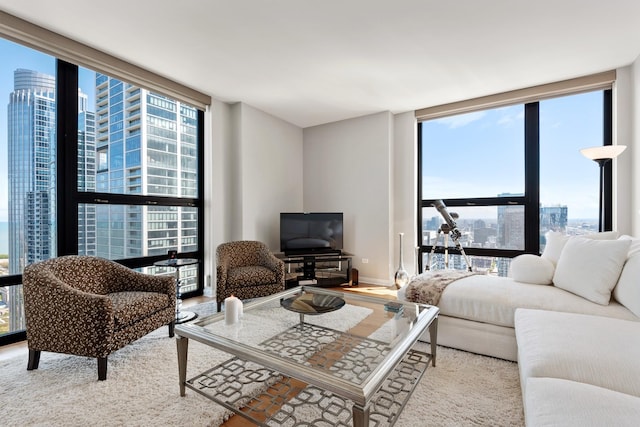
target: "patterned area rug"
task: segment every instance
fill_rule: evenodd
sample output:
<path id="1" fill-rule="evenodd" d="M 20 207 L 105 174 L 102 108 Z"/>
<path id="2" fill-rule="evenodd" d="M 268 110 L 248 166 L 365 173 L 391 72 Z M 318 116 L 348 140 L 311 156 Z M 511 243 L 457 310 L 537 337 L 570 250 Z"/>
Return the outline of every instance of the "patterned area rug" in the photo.
<path id="1" fill-rule="evenodd" d="M 166 326 L 109 356 L 108 380 L 97 382 L 97 369 L 95 359 L 46 353 L 42 354 L 40 368 L 35 371 L 26 371 L 27 354 L 0 363 L 2 378 L 0 401 L 3 411 L 2 425 L 59 426 L 84 426 L 93 424 L 104 426 L 154 426 L 161 425 L 218 426 L 230 415 L 229 411 L 191 390 L 182 399 L 179 395 L 175 339 L 168 338 Z M 520 426 L 524 424 L 517 364 L 445 348 L 439 348 L 437 367 L 428 368 L 398 420 L 395 426 Z M 229 355 L 191 340 L 189 348 L 188 378 L 229 359 Z M 422 343 L 420 350 L 429 350 Z"/>

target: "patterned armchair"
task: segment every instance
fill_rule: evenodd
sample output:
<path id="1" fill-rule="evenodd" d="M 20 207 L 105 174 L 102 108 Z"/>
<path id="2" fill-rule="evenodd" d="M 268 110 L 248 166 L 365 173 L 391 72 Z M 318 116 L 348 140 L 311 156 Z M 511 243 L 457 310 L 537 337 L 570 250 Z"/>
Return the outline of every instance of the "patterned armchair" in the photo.
<path id="1" fill-rule="evenodd" d="M 225 298 L 233 295 L 240 299 L 247 299 L 270 295 L 285 290 L 284 262 L 273 255 L 264 243 L 256 241 L 236 241 L 220 244 L 216 250 L 216 260 L 217 286 L 216 290 L 217 310 L 221 311 L 221 305 Z"/>
<path id="2" fill-rule="evenodd" d="M 98 364 L 98 380 L 105 380 L 107 371 L 107 356 L 114 351 L 164 325 L 168 325 L 170 338 L 174 335 L 176 293 L 174 276 L 154 276 L 136 272 L 115 262 L 96 257 L 70 255 L 31 264 L 25 268 L 23 274 L 23 285 L 27 338 L 29 351 L 28 370 L 38 369 L 41 350 L 97 358 Z"/>

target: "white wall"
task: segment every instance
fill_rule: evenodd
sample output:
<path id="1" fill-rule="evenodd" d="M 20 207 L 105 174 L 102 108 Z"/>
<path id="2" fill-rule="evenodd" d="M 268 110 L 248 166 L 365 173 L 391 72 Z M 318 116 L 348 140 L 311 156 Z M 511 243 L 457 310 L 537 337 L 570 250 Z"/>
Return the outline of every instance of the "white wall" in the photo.
<path id="1" fill-rule="evenodd" d="M 234 148 L 237 152 L 237 157 L 232 166 L 236 180 L 238 202 L 233 214 L 233 221 L 239 225 L 238 229 L 234 229 L 233 240 L 258 240 L 264 242 L 274 251 L 279 251 L 279 213 L 286 211 L 298 211 L 302 209 L 303 184 L 302 179 L 303 134 L 302 129 L 241 102 L 232 106 L 232 112 L 234 119 Z"/>
<path id="2" fill-rule="evenodd" d="M 211 279 L 205 280 L 205 294 L 215 294 L 215 248 L 221 243 L 234 240 L 259 240 L 264 242 L 274 251 L 279 251 L 279 212 L 284 211 L 302 211 L 302 129 L 296 126 L 242 103 L 230 105 L 215 99 L 205 118 L 205 181 L 205 209 L 206 213 L 205 224 L 207 231 L 205 238 L 205 275 Z"/>
<path id="3" fill-rule="evenodd" d="M 234 184 L 228 176 L 227 165 L 231 164 L 229 152 L 231 137 L 230 105 L 214 99 L 210 108 L 205 115 L 205 145 L 204 149 L 205 161 L 205 194 L 204 207 L 206 215 L 205 220 L 204 264 L 205 276 L 205 295 L 214 295 L 215 277 L 215 248 L 221 243 L 227 241 L 230 237 L 232 210 L 232 205 L 229 201 L 233 192 Z"/>
<path id="4" fill-rule="evenodd" d="M 304 179 L 304 212 L 344 212 L 344 250 L 354 254 L 353 265 L 360 273 L 360 282 L 389 284 L 393 273 L 392 245 L 393 226 L 392 211 L 392 151 L 393 117 L 388 111 L 371 115 L 308 128 L 304 129 L 303 173 Z M 365 265 L 362 259 L 369 259 Z"/>
<path id="5" fill-rule="evenodd" d="M 636 181 L 632 165 L 637 164 L 636 153 L 633 137 L 633 108 L 634 100 L 632 66 L 616 70 L 616 81 L 613 93 L 613 120 L 615 124 L 613 128 L 613 143 L 617 145 L 626 145 L 627 149 L 613 162 L 614 179 L 613 184 L 614 188 L 613 209 L 614 220 L 613 229 L 618 231 L 622 234 L 632 234 L 634 218 L 633 211 L 633 188 Z"/>
<path id="6" fill-rule="evenodd" d="M 623 75 L 624 79 L 618 86 L 618 92 L 625 97 L 618 105 L 621 123 L 625 128 L 618 140 L 618 144 L 623 144 L 628 146 L 627 150 L 618 159 L 619 166 L 626 167 L 624 174 L 619 174 L 621 181 L 627 183 L 625 187 L 626 192 L 620 196 L 625 199 L 623 208 L 628 215 L 627 223 L 631 230 L 625 232 L 634 236 L 640 236 L 640 172 L 638 168 L 640 162 L 640 56 L 630 66 L 618 71 L 619 75 Z"/>
<path id="7" fill-rule="evenodd" d="M 397 268 L 399 261 L 399 242 L 398 233 L 404 232 L 403 245 L 404 254 L 403 258 L 405 270 L 410 274 L 415 273 L 415 248 L 418 244 L 417 207 L 417 137 L 416 132 L 417 128 L 414 111 L 395 115 L 394 120 L 393 181 L 393 203 L 394 211 L 393 215 L 394 237 L 393 265 Z"/>

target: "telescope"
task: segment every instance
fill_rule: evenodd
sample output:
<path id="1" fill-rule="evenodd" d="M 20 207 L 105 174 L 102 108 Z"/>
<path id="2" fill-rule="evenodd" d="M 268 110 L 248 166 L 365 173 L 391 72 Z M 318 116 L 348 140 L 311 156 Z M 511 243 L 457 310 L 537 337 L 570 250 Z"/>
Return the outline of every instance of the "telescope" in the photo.
<path id="1" fill-rule="evenodd" d="M 436 208 L 441 215 L 445 221 L 453 239 L 456 240 L 460 238 L 461 234 L 457 227 L 457 225 L 454 218 L 458 218 L 458 213 L 449 213 L 446 206 L 442 200 L 437 200 L 431 205 Z M 447 233 L 446 232 L 443 228 L 443 232 Z"/>
<path id="2" fill-rule="evenodd" d="M 442 200 L 435 200 L 432 204 L 441 215 L 446 223 L 441 225 L 437 232 L 436 240 L 429 254 L 426 269 L 427 270 L 431 270 L 431 260 L 439 240 L 441 234 L 444 234 L 445 267 L 448 268 L 448 238 L 450 234 L 456 247 L 464 258 L 469 272 L 472 271 L 471 263 L 459 241 L 459 240 L 462 235 L 458 228 L 455 220 L 459 217 L 457 213 L 449 213 L 446 206 Z"/>

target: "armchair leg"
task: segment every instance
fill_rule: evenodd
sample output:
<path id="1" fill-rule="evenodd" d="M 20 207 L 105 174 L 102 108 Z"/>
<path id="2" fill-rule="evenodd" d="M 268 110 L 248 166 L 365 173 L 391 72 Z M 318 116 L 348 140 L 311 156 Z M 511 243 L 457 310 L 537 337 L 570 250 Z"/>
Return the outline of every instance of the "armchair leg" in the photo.
<path id="1" fill-rule="evenodd" d="M 169 333 L 169 337 L 174 337 L 175 321 L 173 321 L 168 324 Z"/>
<path id="2" fill-rule="evenodd" d="M 28 365 L 27 370 L 33 370 L 38 369 L 41 351 L 37 350 L 29 349 L 28 358 Z"/>
<path id="3" fill-rule="evenodd" d="M 221 312 L 221 308 L 222 304 L 221 302 L 217 302 L 217 312 Z"/>
<path id="4" fill-rule="evenodd" d="M 107 357 L 99 357 L 97 358 L 98 364 L 98 381 L 102 381 L 106 380 L 107 372 Z"/>

